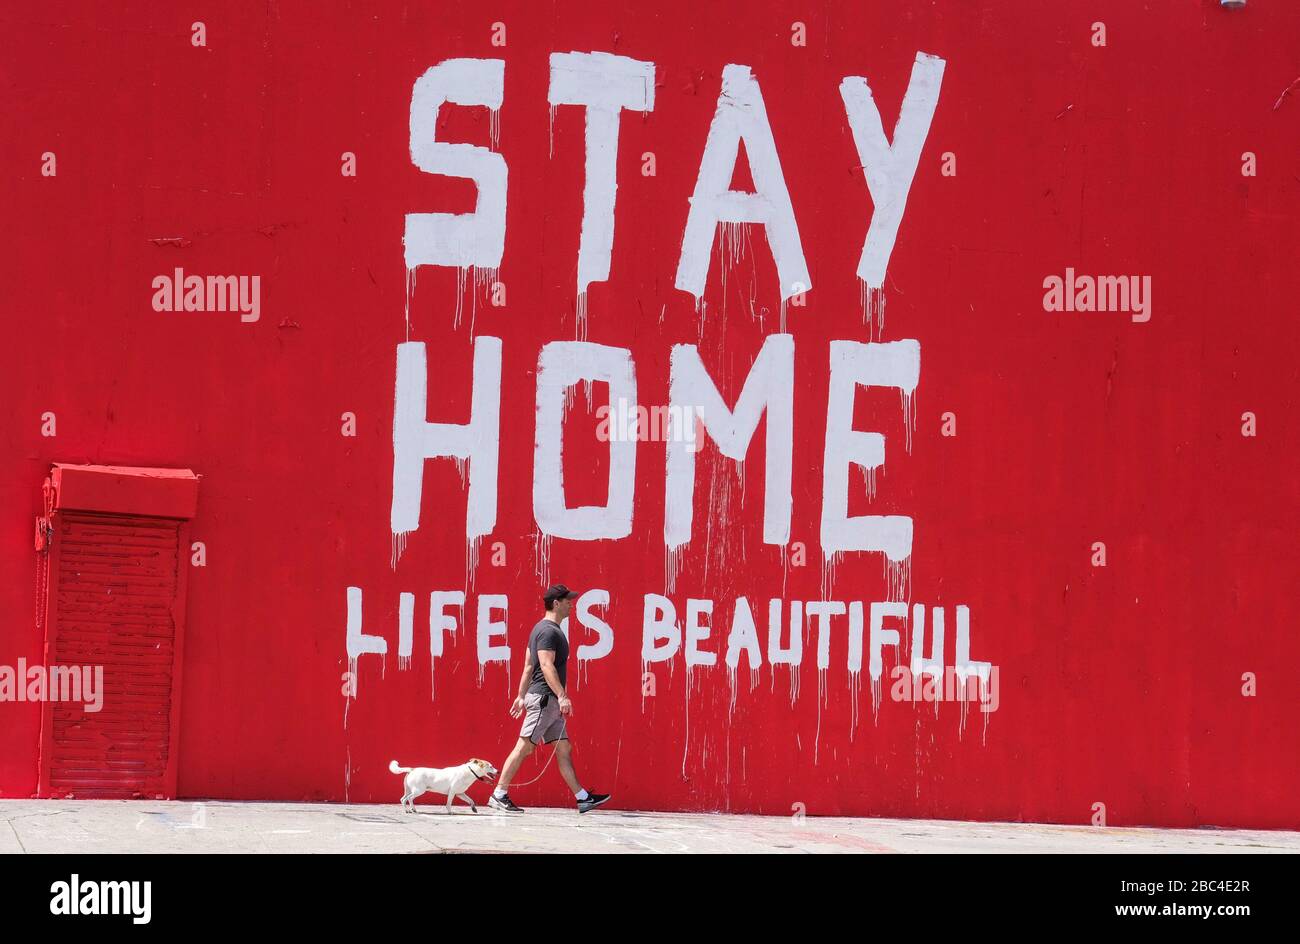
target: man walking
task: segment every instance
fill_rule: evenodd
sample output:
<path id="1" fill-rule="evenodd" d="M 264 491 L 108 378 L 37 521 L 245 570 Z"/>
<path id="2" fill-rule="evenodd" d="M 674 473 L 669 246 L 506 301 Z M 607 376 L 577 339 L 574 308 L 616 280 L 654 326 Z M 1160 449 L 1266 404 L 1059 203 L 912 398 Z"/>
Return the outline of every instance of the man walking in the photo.
<path id="1" fill-rule="evenodd" d="M 589 792 L 581 787 L 572 763 L 565 719 L 573 710 L 566 688 L 566 669 L 570 647 L 561 626 L 578 594 L 560 583 L 548 588 L 543 596 L 546 617 L 535 625 L 530 635 L 527 655 L 518 694 L 510 708 L 511 717 L 525 716 L 517 743 L 502 767 L 498 784 L 488 802 L 490 807 L 509 812 L 524 812 L 508 796 L 508 787 L 524 759 L 530 756 L 538 743 L 553 743 L 561 775 L 576 797 L 578 813 L 585 813 L 607 802 L 611 795 Z"/>

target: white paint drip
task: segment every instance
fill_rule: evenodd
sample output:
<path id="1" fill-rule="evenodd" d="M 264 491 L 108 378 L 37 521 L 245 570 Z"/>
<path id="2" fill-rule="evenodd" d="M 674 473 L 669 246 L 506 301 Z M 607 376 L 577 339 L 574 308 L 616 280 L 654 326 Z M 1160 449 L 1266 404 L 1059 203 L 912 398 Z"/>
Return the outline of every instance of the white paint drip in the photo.
<path id="1" fill-rule="evenodd" d="M 730 784 L 731 780 L 731 758 L 730 747 L 731 741 L 730 737 L 731 731 L 731 727 L 729 724 L 726 729 L 726 745 L 725 749 L 726 765 L 726 769 L 723 783 Z"/>
<path id="2" fill-rule="evenodd" d="M 692 667 L 688 665 L 686 669 L 685 700 L 685 732 L 681 772 L 684 779 L 687 777 L 687 753 L 689 748 L 690 726 L 690 719 L 689 704 L 692 674 Z"/>
<path id="3" fill-rule="evenodd" d="M 832 599 L 835 570 L 843 558 L 844 551 L 834 551 L 828 556 L 823 551 L 821 566 L 821 600 L 827 600 Z"/>
<path id="4" fill-rule="evenodd" d="M 471 337 L 474 333 L 478 298 L 480 294 L 480 290 L 484 290 L 485 295 L 492 291 L 492 286 L 499 280 L 499 267 L 473 267 L 473 285 L 471 299 L 471 316 L 469 328 Z"/>
<path id="5" fill-rule="evenodd" d="M 469 332 L 473 336 L 476 318 L 477 302 L 480 294 L 488 295 L 492 290 L 492 286 L 499 280 L 499 267 L 459 266 L 457 270 L 457 294 L 452 328 L 459 328 L 463 318 L 465 294 L 469 292 L 471 316 L 469 323 Z"/>
<path id="6" fill-rule="evenodd" d="M 818 668 L 817 721 L 814 745 L 814 766 L 818 765 L 820 732 L 822 709 L 826 694 L 827 670 Z"/>
<path id="7" fill-rule="evenodd" d="M 732 513 L 735 507 L 732 497 L 732 484 L 721 464 L 714 462 L 710 471 L 709 508 L 705 531 L 704 575 L 703 580 L 707 584 L 709 580 L 710 568 L 714 563 L 724 572 L 743 567 L 747 559 L 746 547 L 741 541 L 738 551 L 732 549 L 733 530 L 731 526 Z M 714 539 L 715 523 L 718 533 L 716 553 L 714 549 Z"/>
<path id="8" fill-rule="evenodd" d="M 722 221 L 719 225 L 721 230 L 718 240 L 722 305 L 722 315 L 725 320 L 727 311 L 729 275 L 733 269 L 738 269 L 740 261 L 749 252 L 749 233 L 748 224 L 743 222 Z M 755 288 L 751 277 L 751 286 L 750 297 L 753 298 Z"/>
<path id="9" fill-rule="evenodd" d="M 884 576 L 886 583 L 886 601 L 907 601 L 910 605 L 911 597 L 911 555 L 896 562 L 890 560 L 886 557 L 882 559 Z"/>
<path id="10" fill-rule="evenodd" d="M 358 657 L 349 657 L 347 662 L 349 677 L 349 693 L 345 695 L 345 706 L 343 722 L 343 727 L 346 732 L 348 725 L 350 703 L 355 698 L 358 690 Z"/>
<path id="11" fill-rule="evenodd" d="M 675 587 L 681 564 L 682 547 L 665 546 L 665 595 L 672 595 L 675 591 Z"/>
<path id="12" fill-rule="evenodd" d="M 908 391 L 900 388 L 900 397 L 905 429 L 905 447 L 908 454 L 912 454 L 912 445 L 916 422 L 916 391 Z"/>
<path id="13" fill-rule="evenodd" d="M 868 341 L 875 340 L 883 340 L 883 335 L 885 320 L 885 294 L 883 288 L 873 288 L 860 278 L 858 280 L 864 325 L 868 328 Z"/>
<path id="14" fill-rule="evenodd" d="M 550 562 L 551 546 L 553 538 L 547 534 L 541 532 L 534 534 L 534 547 L 535 571 L 540 583 L 544 587 L 550 585 Z"/>
<path id="15" fill-rule="evenodd" d="M 454 310 L 453 325 L 453 329 L 458 328 L 461 322 L 463 313 L 463 300 L 465 292 L 466 279 L 469 267 L 461 266 L 457 268 L 457 281 L 456 302 Z"/>
<path id="16" fill-rule="evenodd" d="M 500 108 L 489 108 L 489 131 L 490 149 L 494 151 L 499 151 L 500 127 Z"/>
<path id="17" fill-rule="evenodd" d="M 467 593 L 473 590 L 477 570 L 479 565 L 482 536 L 478 535 L 466 539 L 466 579 L 465 584 Z"/>
<path id="18" fill-rule="evenodd" d="M 397 565 L 406 549 L 410 531 L 401 531 L 399 532 L 393 532 L 391 537 L 392 545 L 390 563 L 391 569 L 395 570 Z"/>
<path id="19" fill-rule="evenodd" d="M 850 740 L 852 741 L 858 725 L 858 718 L 860 694 L 861 673 L 860 669 L 851 669 L 849 671 L 850 709 L 850 724 L 849 728 Z"/>
<path id="20" fill-rule="evenodd" d="M 410 306 L 413 300 L 416 288 L 416 275 L 417 269 L 407 268 L 406 273 L 405 318 L 405 340 L 410 342 L 411 334 Z"/>
<path id="21" fill-rule="evenodd" d="M 587 291 L 578 291 L 576 298 L 576 314 L 575 339 L 581 341 L 587 340 Z"/>

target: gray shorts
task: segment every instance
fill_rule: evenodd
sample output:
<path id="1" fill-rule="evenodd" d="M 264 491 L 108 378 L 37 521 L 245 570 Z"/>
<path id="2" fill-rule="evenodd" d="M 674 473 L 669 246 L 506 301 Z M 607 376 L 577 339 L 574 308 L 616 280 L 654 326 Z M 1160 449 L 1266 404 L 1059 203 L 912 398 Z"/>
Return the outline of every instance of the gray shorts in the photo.
<path id="1" fill-rule="evenodd" d="M 543 693 L 529 693 L 525 695 L 525 714 L 520 736 L 529 740 L 535 744 L 548 743 L 567 738 L 564 716 L 560 712 L 558 697 L 553 692 Z M 546 706 L 541 704 L 543 698 L 546 698 Z"/>

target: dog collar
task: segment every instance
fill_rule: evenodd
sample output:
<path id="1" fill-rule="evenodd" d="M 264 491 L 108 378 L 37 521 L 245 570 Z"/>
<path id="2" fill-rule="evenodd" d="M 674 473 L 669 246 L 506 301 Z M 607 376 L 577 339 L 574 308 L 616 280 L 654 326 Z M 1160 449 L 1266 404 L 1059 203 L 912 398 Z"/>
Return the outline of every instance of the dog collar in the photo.
<path id="1" fill-rule="evenodd" d="M 491 778 L 481 777 L 476 769 L 471 764 L 467 763 L 465 766 L 467 767 L 475 778 L 481 782 L 491 782 Z"/>

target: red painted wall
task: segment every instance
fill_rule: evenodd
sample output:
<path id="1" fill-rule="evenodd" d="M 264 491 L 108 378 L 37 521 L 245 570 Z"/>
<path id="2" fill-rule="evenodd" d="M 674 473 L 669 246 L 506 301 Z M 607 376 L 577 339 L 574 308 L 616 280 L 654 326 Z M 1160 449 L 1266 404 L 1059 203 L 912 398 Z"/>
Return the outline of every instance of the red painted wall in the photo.
<path id="1" fill-rule="evenodd" d="M 690 197 L 726 63 L 751 65 L 762 89 L 814 284 L 806 307 L 789 311 L 796 362 L 793 540 L 807 544 L 809 565 L 784 572 L 778 550 L 762 543 L 762 428 L 742 476 L 709 445 L 697 469 L 695 533 L 672 599 L 717 599 L 711 648 L 723 652 L 734 597 L 749 597 L 766 640 L 766 600 L 822 597 L 818 531 L 829 340 L 868 340 L 854 271 L 872 208 L 837 87 L 845 75 L 867 76 L 890 130 L 918 50 L 947 60 L 942 92 L 889 267 L 885 340 L 917 339 L 922 363 L 911 455 L 895 391 L 859 393 L 857 427 L 885 433 L 888 458 L 873 505 L 855 493 L 850 510 L 912 516 L 911 600 L 971 610 L 972 657 L 1000 667 L 1000 707 L 986 720 L 955 705 L 872 704 L 868 685 L 851 696 L 841 616 L 820 690 L 811 625 L 794 695 L 789 671 L 765 666 L 752 692 L 743 671 L 733 711 L 726 667 L 655 666 L 656 696 L 642 699 L 642 595 L 664 592 L 662 444 L 640 444 L 632 535 L 609 543 L 552 542 L 548 574 L 578 588 L 608 588 L 614 652 L 572 676 L 576 761 L 585 782 L 628 808 L 752 811 L 1087 822 L 1104 802 L 1109 823 L 1300 828 L 1294 592 L 1298 580 L 1296 222 L 1300 177 L 1300 93 L 1278 99 L 1299 74 L 1300 6 L 1256 1 L 1234 14 L 1214 3 L 1138 5 L 1122 0 L 1044 5 L 1011 3 L 456 4 L 119 6 L 51 2 L 11 9 L 0 32 L 4 241 L 0 273 L 8 334 L 0 359 L 6 418 L 0 432 L 0 663 L 39 659 L 31 528 L 51 461 L 190 467 L 204 476 L 192 536 L 206 545 L 207 566 L 190 571 L 179 781 L 181 796 L 395 802 L 401 790 L 387 761 L 441 766 L 479 755 L 501 764 L 518 727 L 506 712 L 540 590 L 531 501 L 535 373 L 542 344 L 572 338 L 583 171 L 583 111 L 559 108 L 548 157 L 547 58 L 552 51 L 601 50 L 657 63 L 656 109 L 622 117 L 612 277 L 591 287 L 588 340 L 631 348 L 643 403 L 666 403 L 670 345 L 697 342 L 725 397 L 734 398 L 764 337 L 778 328 L 776 270 L 760 229 L 723 286 L 715 252 L 703 319 L 673 281 Z M 507 564 L 494 568 L 486 541 L 466 615 L 481 592 L 510 594 L 511 666 L 478 668 L 473 627 L 459 631 L 429 675 L 428 592 L 465 587 L 464 488 L 451 461 L 427 462 L 422 520 L 395 571 L 390 567 L 394 364 L 405 330 L 404 213 L 472 209 L 472 185 L 419 172 L 407 152 L 412 83 L 431 65 L 456 55 L 506 59 L 499 148 L 510 169 L 503 309 L 478 300 L 472 332 L 503 339 L 500 499 L 496 530 Z M 410 306 L 411 338 L 430 345 L 430 419 L 463 422 L 469 414 L 471 326 L 454 327 L 456 271 L 422 268 Z M 151 280 L 180 266 L 188 273 L 262 275 L 262 317 L 153 311 Z M 1152 318 L 1043 310 L 1043 279 L 1065 271 L 1152 276 Z M 30 796 L 37 782 L 38 706 L 0 703 L 0 796 Z M 570 503 L 603 502 L 605 466 L 581 395 L 568 425 Z M 342 697 L 347 586 L 363 588 L 365 632 L 389 639 L 389 655 L 361 657 L 356 700 Z M 881 556 L 858 553 L 836 567 L 832 599 L 884 600 Z M 488 143 L 486 110 L 447 108 L 438 127 L 443 140 Z M 399 592 L 415 593 L 415 659 L 403 670 L 396 659 Z M 554 770 L 514 795 L 525 806 L 568 801 Z M 506 48 L 490 45 L 492 22 L 507 23 Z M 342 152 L 357 154 L 357 177 L 340 175 Z M 191 22 L 203 19 L 208 46 L 191 45 Z M 356 438 L 339 433 L 345 410 L 359 418 Z M 656 152 L 657 177 L 640 175 L 643 152 Z M 806 22 L 808 46 L 791 45 L 793 21 Z M 957 436 L 939 435 L 943 412 L 956 414 Z M 57 154 L 57 177 L 40 175 L 45 151 Z M 1244 151 L 1257 154 L 1258 176 L 1241 175 Z M 1258 436 L 1241 435 L 1244 411 L 1257 414 Z M 942 153 L 956 154 L 957 176 L 941 175 Z M 1096 541 L 1107 545 L 1107 567 L 1091 566 Z M 41 436 L 44 412 L 56 414 L 57 436 Z M 1242 696 L 1244 672 L 1256 673 L 1257 695 Z"/>

